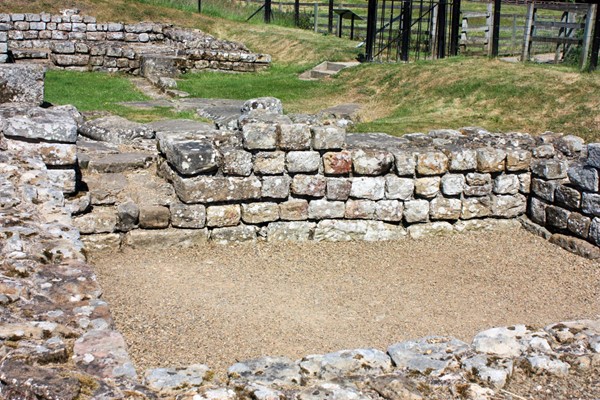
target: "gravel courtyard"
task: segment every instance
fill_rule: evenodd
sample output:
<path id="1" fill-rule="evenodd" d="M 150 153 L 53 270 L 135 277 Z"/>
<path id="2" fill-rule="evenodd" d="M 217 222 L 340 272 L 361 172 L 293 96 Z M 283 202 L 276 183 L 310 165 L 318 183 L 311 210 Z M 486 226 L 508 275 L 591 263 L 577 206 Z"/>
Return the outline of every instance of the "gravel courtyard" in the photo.
<path id="1" fill-rule="evenodd" d="M 367 243 L 270 243 L 223 245 L 208 244 L 194 249 L 156 252 L 140 250 L 102 256 L 95 254 L 92 260 L 119 329 L 125 336 L 138 369 L 205 363 L 221 372 L 236 361 L 264 355 L 282 355 L 294 359 L 306 355 L 352 348 L 373 347 L 385 350 L 391 343 L 432 334 L 449 335 L 468 341 L 479 331 L 491 327 L 522 323 L 538 326 L 563 320 L 600 317 L 600 263 L 580 258 L 522 230 L 506 233 L 476 233 L 414 241 Z"/>

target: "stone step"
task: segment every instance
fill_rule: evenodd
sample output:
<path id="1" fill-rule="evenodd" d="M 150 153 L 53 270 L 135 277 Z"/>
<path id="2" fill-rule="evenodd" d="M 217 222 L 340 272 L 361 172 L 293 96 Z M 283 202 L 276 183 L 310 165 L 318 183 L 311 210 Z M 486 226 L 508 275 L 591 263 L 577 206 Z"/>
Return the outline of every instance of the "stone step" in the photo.
<path id="1" fill-rule="evenodd" d="M 15 49 L 11 50 L 14 60 L 32 60 L 36 59 L 40 60 L 47 60 L 49 56 L 50 50 L 48 49 L 38 49 L 33 48 L 29 49 Z"/>
<path id="2" fill-rule="evenodd" d="M 130 153 L 102 154 L 79 154 L 79 164 L 81 168 L 89 170 L 90 172 L 107 173 L 120 173 L 126 171 L 130 171 L 149 168 L 155 160 L 156 156 L 151 154 L 143 153 Z"/>
<path id="3" fill-rule="evenodd" d="M 332 76 L 336 74 L 340 71 L 346 68 L 352 67 L 361 64 L 357 61 L 345 62 L 332 62 L 326 61 L 307 71 L 306 71 L 299 76 L 299 79 L 304 80 L 316 80 L 326 78 Z"/>

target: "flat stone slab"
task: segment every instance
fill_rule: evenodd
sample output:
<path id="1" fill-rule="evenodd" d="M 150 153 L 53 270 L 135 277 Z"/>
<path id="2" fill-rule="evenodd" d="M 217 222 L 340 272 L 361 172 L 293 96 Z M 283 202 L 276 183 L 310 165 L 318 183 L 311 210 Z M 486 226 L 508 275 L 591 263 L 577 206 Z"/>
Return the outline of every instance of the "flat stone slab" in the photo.
<path id="1" fill-rule="evenodd" d="M 175 107 L 175 103 L 171 100 L 163 99 L 157 100 L 144 101 L 128 102 L 122 102 L 117 104 L 128 107 L 140 109 L 149 109 L 161 107 L 171 108 Z"/>
<path id="2" fill-rule="evenodd" d="M 215 128 L 214 124 L 184 119 L 177 119 L 173 120 L 166 120 L 156 121 L 145 125 L 156 132 L 169 133 L 183 133 L 202 132 L 211 130 Z"/>
<path id="3" fill-rule="evenodd" d="M 95 140 L 112 143 L 119 144 L 127 143 L 135 139 L 152 139 L 155 133 L 142 124 L 130 121 L 124 118 L 117 116 L 108 116 L 85 122 L 79 130 L 82 135 Z"/>
<path id="4" fill-rule="evenodd" d="M 105 154 L 89 156 L 89 159 L 87 163 L 87 169 L 93 172 L 108 173 L 118 173 L 126 171 L 130 171 L 140 169 L 145 169 L 149 167 L 155 159 L 154 155 L 143 153 L 119 153 L 117 154 Z"/>
<path id="5" fill-rule="evenodd" d="M 43 109 L 43 108 L 36 107 L 29 109 L 24 115 L 15 115 L 6 119 L 5 122 L 4 135 L 9 138 L 16 138 L 20 139 L 49 141 L 65 143 L 75 143 L 77 139 L 77 123 L 70 113 L 64 110 Z"/>
<path id="6" fill-rule="evenodd" d="M 44 87 L 45 67 L 41 65 L 25 64 L 0 64 L 0 103 L 28 103 L 38 105 L 42 104 L 44 97 Z"/>

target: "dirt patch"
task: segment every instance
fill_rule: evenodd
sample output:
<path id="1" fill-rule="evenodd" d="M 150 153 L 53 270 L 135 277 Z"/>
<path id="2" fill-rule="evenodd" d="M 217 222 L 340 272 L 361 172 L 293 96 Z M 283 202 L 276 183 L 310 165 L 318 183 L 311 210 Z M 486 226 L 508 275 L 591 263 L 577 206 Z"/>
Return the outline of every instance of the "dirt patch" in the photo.
<path id="1" fill-rule="evenodd" d="M 600 317 L 600 264 L 573 255 L 521 230 L 511 233 L 489 233 L 454 235 L 449 237 L 381 243 L 333 243 L 208 245 L 191 250 L 166 252 L 131 251 L 93 259 L 99 278 L 119 329 L 125 336 L 138 369 L 203 363 L 222 371 L 236 361 L 264 355 L 283 355 L 294 359 L 306 355 L 352 348 L 373 347 L 384 350 L 395 342 L 433 334 L 450 335 L 468 341 L 479 331 L 490 327 L 524 323 L 535 326 L 571 319 Z"/>

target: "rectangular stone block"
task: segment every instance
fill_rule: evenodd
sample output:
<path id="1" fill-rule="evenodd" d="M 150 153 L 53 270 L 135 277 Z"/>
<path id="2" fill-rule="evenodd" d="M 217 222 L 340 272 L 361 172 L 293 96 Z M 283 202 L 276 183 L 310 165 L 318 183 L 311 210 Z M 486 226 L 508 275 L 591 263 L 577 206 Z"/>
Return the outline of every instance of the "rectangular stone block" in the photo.
<path id="1" fill-rule="evenodd" d="M 267 241 L 307 241 L 312 239 L 317 223 L 311 222 L 297 221 L 295 222 L 274 222 L 269 224 L 267 228 Z"/>
<path id="2" fill-rule="evenodd" d="M 426 200 L 412 200 L 404 202 L 404 220 L 408 223 L 426 222 L 428 220 L 430 209 L 430 203 Z"/>
<path id="3" fill-rule="evenodd" d="M 438 175 L 434 177 L 427 177 L 419 178 L 414 180 L 415 186 L 415 193 L 417 197 L 425 198 L 430 199 L 438 195 L 440 188 L 441 179 Z"/>
<path id="4" fill-rule="evenodd" d="M 527 215 L 534 222 L 545 227 L 546 223 L 546 209 L 549 205 L 549 204 L 540 199 L 535 197 L 531 197 L 529 203 Z"/>
<path id="5" fill-rule="evenodd" d="M 207 207 L 206 214 L 206 223 L 208 227 L 221 227 L 234 226 L 239 224 L 241 219 L 241 209 L 240 205 L 235 205 L 213 206 Z"/>
<path id="6" fill-rule="evenodd" d="M 394 157 L 394 161 L 396 173 L 400 176 L 414 176 L 416 167 L 416 154 L 411 150 L 391 150 Z"/>
<path id="7" fill-rule="evenodd" d="M 352 181 L 347 178 L 327 178 L 327 188 L 326 195 L 328 200 L 339 200 L 344 201 L 349 198 L 352 186 Z"/>
<path id="8" fill-rule="evenodd" d="M 497 176 L 494 180 L 493 187 L 493 192 L 497 194 L 515 194 L 519 192 L 520 185 L 519 176 L 512 174 L 502 174 Z"/>
<path id="9" fill-rule="evenodd" d="M 554 244 L 558 245 L 568 251 L 588 259 L 596 259 L 600 258 L 600 248 L 591 244 L 584 240 L 560 234 L 553 234 L 549 241 Z"/>
<path id="10" fill-rule="evenodd" d="M 430 204 L 430 218 L 433 220 L 457 220 L 460 218 L 462 209 L 462 203 L 460 199 L 452 198 L 445 198 L 440 196 L 432 200 Z"/>
<path id="11" fill-rule="evenodd" d="M 310 200 L 308 210 L 309 219 L 320 220 L 327 219 L 344 218 L 345 214 L 345 203 L 340 201 L 329 201 L 325 199 L 321 199 L 317 200 Z"/>
<path id="12" fill-rule="evenodd" d="M 139 226 L 144 229 L 164 229 L 169 226 L 170 218 L 170 211 L 168 207 L 160 206 L 156 206 L 144 205 L 139 207 Z"/>
<path id="13" fill-rule="evenodd" d="M 491 179 L 491 175 L 488 173 L 468 173 L 466 176 L 466 185 L 463 191 L 466 196 L 484 196 L 489 195 L 492 191 L 493 187 Z"/>
<path id="14" fill-rule="evenodd" d="M 283 174 L 285 171 L 285 153 L 281 151 L 274 151 L 272 152 L 260 152 L 255 155 L 254 161 L 254 165 L 253 169 L 256 174 L 267 175 L 274 175 Z"/>
<path id="15" fill-rule="evenodd" d="M 541 179 L 533 178 L 531 184 L 531 188 L 532 192 L 541 198 L 549 202 L 554 202 L 554 195 L 556 187 L 560 184 L 556 181 L 545 181 Z"/>
<path id="16" fill-rule="evenodd" d="M 503 218 L 515 218 L 526 213 L 527 205 L 527 198 L 521 194 L 516 194 L 512 195 L 491 195 L 491 210 L 493 216 Z"/>
<path id="17" fill-rule="evenodd" d="M 477 154 L 475 150 L 463 148 L 453 148 L 449 150 L 448 149 L 447 154 L 449 158 L 449 170 L 454 172 L 457 171 L 471 171 L 477 169 Z"/>
<path id="18" fill-rule="evenodd" d="M 471 197 L 463 199 L 462 206 L 461 219 L 465 219 L 480 218 L 489 216 L 492 214 L 491 205 L 491 200 L 490 196 L 483 196 L 479 197 Z"/>
<path id="19" fill-rule="evenodd" d="M 388 222 L 399 222 L 402 220 L 403 212 L 403 202 L 396 200 L 382 200 L 375 203 L 375 219 L 378 220 Z"/>
<path id="20" fill-rule="evenodd" d="M 374 176 L 386 174 L 392 167 L 394 160 L 394 156 L 390 153 L 386 151 L 365 149 L 352 150 L 352 159 L 353 169 L 355 173 L 362 175 Z"/>
<path id="21" fill-rule="evenodd" d="M 532 156 L 531 152 L 527 150 L 519 149 L 510 149 L 506 151 L 507 156 L 506 161 L 506 167 L 507 171 L 513 172 L 524 171 L 528 171 L 530 167 Z"/>
<path id="22" fill-rule="evenodd" d="M 267 202 L 262 202 L 260 203 L 242 204 L 241 217 L 243 222 L 249 224 L 258 224 L 266 222 L 270 222 L 275 221 L 279 219 L 279 207 L 277 203 Z"/>
<path id="23" fill-rule="evenodd" d="M 346 142 L 346 133 L 345 129 L 332 126 L 326 126 L 322 127 L 315 127 L 311 128 L 312 138 L 312 147 L 316 150 L 335 150 L 343 148 Z"/>
<path id="24" fill-rule="evenodd" d="M 349 174 L 352 170 L 352 156 L 351 152 L 347 151 L 343 151 L 339 152 L 328 152 L 323 155 L 323 159 L 324 173 L 327 175 L 344 175 Z"/>
<path id="25" fill-rule="evenodd" d="M 566 162 L 557 160 L 538 160 L 531 163 L 531 170 L 534 176 L 549 180 L 561 179 L 567 177 L 567 169 L 568 165 Z"/>
<path id="26" fill-rule="evenodd" d="M 248 123 L 242 127 L 242 132 L 244 144 L 244 148 L 248 150 L 275 150 L 277 145 L 277 138 L 279 134 L 279 127 L 273 124 L 259 123 Z"/>
<path id="27" fill-rule="evenodd" d="M 590 228 L 591 224 L 591 218 L 582 215 L 581 213 L 571 212 L 568 217 L 567 229 L 571 232 L 580 237 L 586 239 L 588 238 Z"/>
<path id="28" fill-rule="evenodd" d="M 282 175 L 280 176 L 264 176 L 262 179 L 262 198 L 285 199 L 289 197 L 290 192 L 291 178 L 287 175 Z"/>
<path id="29" fill-rule="evenodd" d="M 406 237 L 406 230 L 401 226 L 385 223 L 381 221 L 353 220 L 323 220 L 318 223 L 314 235 L 314 241 L 327 241 L 331 242 L 365 240 L 366 241 L 397 240 Z"/>
<path id="30" fill-rule="evenodd" d="M 600 168 L 600 143 L 590 143 L 587 147 L 588 152 L 588 156 L 586 164 L 591 167 L 598 168 Z"/>
<path id="31" fill-rule="evenodd" d="M 520 192 L 525 194 L 529 194 L 531 190 L 531 173 L 523 173 L 518 175 L 519 181 L 519 190 Z"/>
<path id="32" fill-rule="evenodd" d="M 569 208 L 576 209 L 580 207 L 581 201 L 581 193 L 575 189 L 564 185 L 558 185 L 555 191 L 555 200 L 557 204 Z"/>
<path id="33" fill-rule="evenodd" d="M 476 150 L 477 156 L 477 171 L 484 173 L 495 172 L 499 172 L 504 171 L 505 167 L 506 158 L 506 154 L 505 150 L 488 147 L 486 148 L 481 148 Z"/>
<path id="34" fill-rule="evenodd" d="M 464 190 L 466 183 L 466 179 L 464 175 L 460 174 L 445 174 L 441 180 L 441 189 L 443 194 L 449 196 L 454 196 L 462 194 Z"/>
<path id="35" fill-rule="evenodd" d="M 595 216 L 600 216 L 600 194 L 590 193 L 584 192 L 582 198 L 582 209 L 584 213 L 589 214 Z"/>
<path id="36" fill-rule="evenodd" d="M 295 175 L 293 178 L 291 188 L 293 194 L 302 196 L 319 197 L 323 197 L 326 193 L 327 181 L 324 176 L 316 175 Z"/>
<path id="37" fill-rule="evenodd" d="M 205 227 L 206 222 L 206 209 L 204 205 L 189 205 L 180 203 L 170 204 L 171 222 L 172 226 L 178 228 L 200 229 Z"/>
<path id="38" fill-rule="evenodd" d="M 447 156 L 443 152 L 439 151 L 428 151 L 430 152 L 419 153 L 417 156 L 417 172 L 421 175 L 439 175 L 443 174 L 448 171 L 448 165 L 449 161 Z"/>
<path id="39" fill-rule="evenodd" d="M 311 130 L 309 126 L 305 124 L 281 124 L 278 141 L 279 147 L 283 150 L 309 150 L 311 143 Z"/>
<path id="40" fill-rule="evenodd" d="M 303 199 L 291 199 L 287 201 L 279 204 L 279 208 L 280 218 L 287 221 L 300 221 L 308 219 L 308 201 Z"/>
<path id="41" fill-rule="evenodd" d="M 123 239 L 122 246 L 127 247 L 143 249 L 147 249 L 151 248 L 155 250 L 173 248 L 188 248 L 207 243 L 209 233 L 207 229 L 174 229 L 149 230 L 138 229 L 127 232 Z"/>
<path id="42" fill-rule="evenodd" d="M 385 196 L 387 199 L 391 199 L 408 200 L 413 198 L 415 189 L 415 183 L 414 179 L 410 178 L 404 178 L 398 177 L 391 175 L 385 176 Z"/>
<path id="43" fill-rule="evenodd" d="M 286 168 L 289 173 L 313 173 L 319 170 L 321 158 L 319 152 L 313 151 L 291 151 L 286 154 Z"/>
<path id="44" fill-rule="evenodd" d="M 44 85 L 45 69 L 42 65 L 22 64 L 4 64 L 0 66 L 0 103 L 5 103 L 9 102 L 18 103 L 28 103 L 38 105 L 44 101 Z"/>
<path id="45" fill-rule="evenodd" d="M 72 194 L 76 192 L 76 186 L 77 182 L 76 171 L 73 169 L 53 169 L 47 171 L 48 176 L 49 180 L 53 186 L 61 191 L 66 194 Z"/>
<path id="46" fill-rule="evenodd" d="M 351 199 L 346 202 L 345 213 L 345 219 L 373 219 L 375 215 L 376 203 L 370 200 L 355 200 Z"/>
<path id="47" fill-rule="evenodd" d="M 115 209 L 111 207 L 94 207 L 91 212 L 77 217 L 73 218 L 73 226 L 78 229 L 81 234 L 91 234 L 110 233 L 114 232 L 117 224 L 117 214 Z"/>
<path id="48" fill-rule="evenodd" d="M 359 198 L 373 200 L 382 200 L 385 196 L 385 189 L 386 181 L 384 177 L 360 177 L 352 179 L 352 185 L 351 189 L 350 196 L 354 198 Z"/>
<path id="49" fill-rule="evenodd" d="M 598 171 L 596 168 L 579 163 L 573 165 L 569 167 L 567 171 L 567 175 L 571 183 L 585 191 L 592 192 L 598 192 L 599 186 L 599 176 Z"/>

